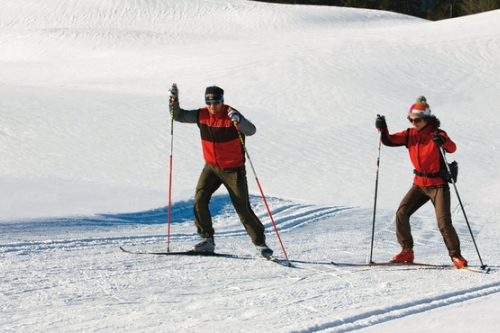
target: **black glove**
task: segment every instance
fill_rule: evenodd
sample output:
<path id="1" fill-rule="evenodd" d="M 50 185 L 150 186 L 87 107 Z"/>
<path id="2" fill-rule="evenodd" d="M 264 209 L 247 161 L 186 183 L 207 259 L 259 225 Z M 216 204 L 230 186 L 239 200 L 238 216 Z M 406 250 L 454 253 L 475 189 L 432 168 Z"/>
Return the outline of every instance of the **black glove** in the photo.
<path id="1" fill-rule="evenodd" d="M 387 125 L 385 120 L 385 116 L 377 115 L 376 121 L 375 124 L 376 128 L 382 131 L 387 129 Z"/>
<path id="2" fill-rule="evenodd" d="M 446 142 L 446 138 L 439 134 L 440 133 L 435 133 L 432 137 L 432 139 L 437 146 L 441 146 L 442 145 Z"/>
<path id="3" fill-rule="evenodd" d="M 179 93 L 177 85 L 174 82 L 169 90 L 170 94 L 170 99 L 176 101 L 178 100 L 178 95 Z"/>

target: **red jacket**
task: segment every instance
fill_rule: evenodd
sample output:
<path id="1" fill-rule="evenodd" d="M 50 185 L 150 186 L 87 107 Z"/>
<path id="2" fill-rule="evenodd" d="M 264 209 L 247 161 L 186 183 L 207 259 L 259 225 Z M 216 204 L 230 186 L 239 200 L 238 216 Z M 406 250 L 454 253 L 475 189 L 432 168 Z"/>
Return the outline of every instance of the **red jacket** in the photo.
<path id="1" fill-rule="evenodd" d="M 453 154 L 456 150 L 456 145 L 448 136 L 444 131 L 440 130 L 434 126 L 429 124 L 419 131 L 413 128 L 393 134 L 389 134 L 387 130 L 382 131 L 382 144 L 389 146 L 401 146 L 405 145 L 408 149 L 411 161 L 416 171 L 427 174 L 439 173 L 441 169 L 441 154 L 437 146 L 431 138 L 435 133 L 439 132 L 446 140 L 442 147 L 448 152 Z M 424 187 L 442 185 L 447 183 L 439 177 L 426 177 L 415 175 L 414 180 L 414 184 Z"/>
<path id="2" fill-rule="evenodd" d="M 203 153 L 206 163 L 216 167 L 224 169 L 242 167 L 245 163 L 245 154 L 237 130 L 228 116 L 228 105 L 223 105 L 223 109 L 218 114 L 214 115 L 210 114 L 206 107 L 199 110 L 198 119 L 198 125 L 200 129 Z"/>

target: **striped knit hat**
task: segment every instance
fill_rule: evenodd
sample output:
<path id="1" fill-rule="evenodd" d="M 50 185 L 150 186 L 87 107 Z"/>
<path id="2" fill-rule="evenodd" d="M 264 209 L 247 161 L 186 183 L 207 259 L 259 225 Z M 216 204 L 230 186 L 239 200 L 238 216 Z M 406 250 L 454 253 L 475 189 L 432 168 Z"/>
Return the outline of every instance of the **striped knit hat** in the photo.
<path id="1" fill-rule="evenodd" d="M 427 103 L 426 99 L 424 96 L 420 96 L 416 98 L 416 103 L 411 106 L 409 111 L 408 116 L 412 116 L 427 117 L 431 116 L 431 111 L 430 107 Z"/>

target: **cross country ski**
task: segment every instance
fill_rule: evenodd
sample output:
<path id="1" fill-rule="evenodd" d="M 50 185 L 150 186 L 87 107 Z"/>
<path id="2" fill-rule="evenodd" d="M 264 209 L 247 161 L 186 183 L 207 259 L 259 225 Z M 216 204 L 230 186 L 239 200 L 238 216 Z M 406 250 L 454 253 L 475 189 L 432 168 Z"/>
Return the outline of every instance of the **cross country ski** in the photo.
<path id="1" fill-rule="evenodd" d="M 171 251 L 173 252 L 161 251 L 157 252 L 153 251 L 132 251 L 124 248 L 120 245 L 120 250 L 127 253 L 132 254 L 156 255 L 161 255 L 184 256 L 198 256 L 219 257 L 234 258 L 245 259 L 249 258 L 226 253 L 210 252 L 206 252 L 184 251 Z"/>
<path id="2" fill-rule="evenodd" d="M 357 263 L 333 262 L 332 260 L 331 264 L 338 267 L 379 267 L 383 266 L 388 267 L 400 267 L 409 266 L 424 267 L 440 269 L 461 270 L 477 273 L 488 273 L 490 270 L 490 268 L 485 269 L 481 269 L 473 268 L 465 266 L 466 267 L 459 268 L 454 265 L 438 264 L 425 263 L 417 262 L 394 262 L 390 261 L 386 262 Z"/>
<path id="3" fill-rule="evenodd" d="M 122 246 L 120 246 L 120 250 L 126 253 L 131 254 L 140 255 L 179 256 L 192 256 L 211 257 L 232 258 L 236 259 L 251 260 L 255 258 L 251 256 L 245 256 L 232 254 L 228 253 L 208 252 L 183 251 L 174 251 L 170 252 L 166 251 L 134 251 L 126 249 Z M 292 267 L 292 265 L 285 261 L 279 259 L 272 256 L 268 257 L 264 257 L 258 256 L 258 258 L 279 264 L 286 267 Z"/>

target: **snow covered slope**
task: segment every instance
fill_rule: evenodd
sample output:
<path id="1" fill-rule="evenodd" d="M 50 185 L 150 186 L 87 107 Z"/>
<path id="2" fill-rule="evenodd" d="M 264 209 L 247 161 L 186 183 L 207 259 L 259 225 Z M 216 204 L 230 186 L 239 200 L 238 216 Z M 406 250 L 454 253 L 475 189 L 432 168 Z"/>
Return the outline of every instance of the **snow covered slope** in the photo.
<path id="1" fill-rule="evenodd" d="M 399 331 L 412 325 L 418 330 L 497 332 L 500 327 L 485 308 L 495 309 L 500 289 L 498 274 L 500 181 L 495 177 L 500 160 L 497 108 L 500 103 L 500 10 L 436 23 L 388 12 L 346 8 L 280 5 L 240 0 L 107 0 L 3 0 L 0 15 L 0 224 L 0 326 L 4 332 L 139 332 L 221 332 L 296 332 Z M 459 161 L 460 173 L 457 185 L 484 262 L 494 269 L 489 275 L 420 268 L 334 268 L 329 261 L 366 262 L 370 249 L 378 135 L 373 125 L 377 114 L 385 114 L 391 131 L 407 129 L 406 111 L 418 95 L 425 95 L 443 127 L 459 146 L 450 159 Z M 181 106 L 188 109 L 202 106 L 205 86 L 216 84 L 226 89 L 225 101 L 257 124 L 257 134 L 247 140 L 247 148 L 269 202 L 289 257 L 297 268 L 291 269 L 253 259 L 254 250 L 222 189 L 212 202 L 219 251 L 242 254 L 244 259 L 137 257 L 120 252 L 118 246 L 141 250 L 165 250 L 170 142 L 170 120 L 167 91 L 173 81 L 179 85 Z M 196 125 L 174 124 L 172 249 L 186 249 L 198 241 L 191 212 L 195 184 L 203 163 Z M 405 149 L 382 148 L 374 252 L 375 261 L 387 260 L 398 251 L 393 223 L 396 206 L 411 184 L 412 169 Z M 418 261 L 450 263 L 430 205 L 417 212 L 412 221 Z M 462 242 L 463 254 L 476 268 L 480 263 L 456 196 L 452 194 L 453 219 Z M 269 245 L 283 257 L 250 169 L 249 180 L 254 208 L 267 227 Z"/>

